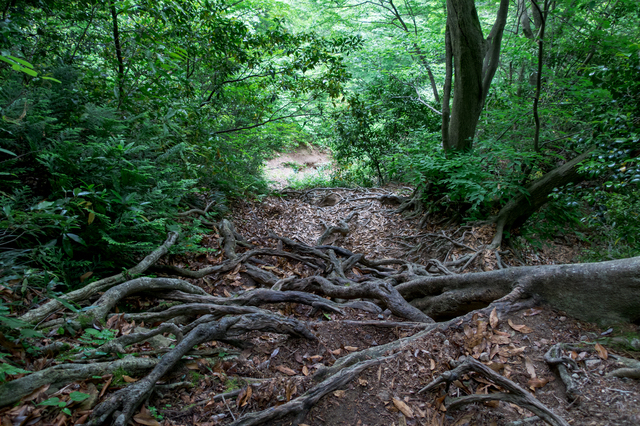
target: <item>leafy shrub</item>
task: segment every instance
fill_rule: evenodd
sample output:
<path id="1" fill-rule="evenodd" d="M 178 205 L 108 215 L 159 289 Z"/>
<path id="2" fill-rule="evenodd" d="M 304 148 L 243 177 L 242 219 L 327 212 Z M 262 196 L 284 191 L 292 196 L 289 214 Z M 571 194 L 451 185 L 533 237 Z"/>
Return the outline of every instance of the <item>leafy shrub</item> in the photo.
<path id="1" fill-rule="evenodd" d="M 10 75 L 6 86 L 0 91 L 2 99 L 8 103 L 3 112 L 13 117 L 17 114 L 16 105 L 29 105 L 28 112 L 14 120 L 8 120 L 0 130 L 0 159 L 3 165 L 3 174 L 0 178 L 0 265 L 5 273 L 1 282 L 7 282 L 6 271 L 11 270 L 27 283 L 51 290 L 60 285 L 71 287 L 81 284 L 78 277 L 91 270 L 95 275 L 129 265 L 141 254 L 148 253 L 164 240 L 169 229 L 178 230 L 180 226 L 173 218 L 182 200 L 199 185 L 198 157 L 193 146 L 176 140 L 169 134 L 162 135 L 163 127 L 145 117 L 119 118 L 115 110 L 79 102 L 69 102 L 69 91 L 74 92 L 77 73 L 64 67 L 56 74 L 63 83 L 49 87 L 34 85 L 24 87 Z M 197 226 L 185 230 L 181 249 L 192 243 L 198 232 Z"/>
<path id="2" fill-rule="evenodd" d="M 399 149 L 415 140 L 415 136 L 423 131 L 433 132 L 437 130 L 440 122 L 439 118 L 425 105 L 415 100 L 415 89 L 410 85 L 392 76 L 378 78 L 366 85 L 362 91 L 346 99 L 347 107 L 334 113 L 335 125 L 335 133 L 331 145 L 339 168 L 345 170 L 344 175 L 361 183 L 371 182 L 376 176 L 378 184 L 382 184 L 391 178 L 390 165 L 391 155 Z"/>
<path id="3" fill-rule="evenodd" d="M 395 157 L 393 169 L 396 174 L 417 187 L 424 187 L 430 182 L 430 189 L 426 196 L 433 200 L 446 195 L 448 202 L 470 218 L 476 218 L 484 216 L 503 204 L 515 195 L 525 190 L 520 184 L 524 175 L 523 171 L 529 166 L 537 156 L 527 152 L 519 152 L 509 145 L 493 141 L 480 141 L 471 152 L 463 152 L 446 155 L 440 147 L 439 134 L 432 134 L 424 141 L 403 149 Z"/>

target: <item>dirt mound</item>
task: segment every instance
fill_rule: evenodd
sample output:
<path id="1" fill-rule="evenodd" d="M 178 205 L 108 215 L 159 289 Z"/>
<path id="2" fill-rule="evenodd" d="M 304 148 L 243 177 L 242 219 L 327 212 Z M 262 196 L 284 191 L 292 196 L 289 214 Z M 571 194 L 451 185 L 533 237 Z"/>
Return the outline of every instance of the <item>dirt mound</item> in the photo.
<path id="1" fill-rule="evenodd" d="M 331 154 L 326 150 L 322 150 L 316 147 L 301 146 L 293 151 L 286 153 L 280 153 L 274 158 L 266 162 L 265 172 L 267 179 L 274 182 L 274 188 L 282 188 L 288 185 L 290 179 L 300 179 L 317 173 L 323 169 L 328 169 L 331 163 Z"/>

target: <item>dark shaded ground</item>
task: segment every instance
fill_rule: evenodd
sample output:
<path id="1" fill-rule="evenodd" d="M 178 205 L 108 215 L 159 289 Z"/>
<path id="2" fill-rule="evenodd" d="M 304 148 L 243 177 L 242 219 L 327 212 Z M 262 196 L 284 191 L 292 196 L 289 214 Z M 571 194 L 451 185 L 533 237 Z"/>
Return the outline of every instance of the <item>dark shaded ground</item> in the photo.
<path id="1" fill-rule="evenodd" d="M 640 381 L 606 377 L 617 366 L 616 355 L 639 358 L 639 354 L 609 343 L 612 335 L 638 334 L 638 326 L 625 325 L 606 332 L 594 325 L 580 322 L 544 306 L 506 314 L 492 327 L 487 316 L 477 316 L 465 324 L 461 320 L 442 332 L 434 332 L 409 342 L 387 354 L 397 356 L 365 371 L 343 388 L 324 397 L 304 420 L 305 425 L 539 425 L 543 421 L 520 422 L 532 414 L 518 406 L 501 402 L 471 405 L 447 412 L 443 404 L 445 393 L 444 384 L 432 392 L 419 393 L 420 389 L 450 367 L 450 362 L 471 356 L 534 393 L 535 397 L 572 425 L 640 425 Z M 388 321 L 403 322 L 401 318 L 345 308 L 345 315 L 317 312 L 308 306 L 286 303 L 263 307 L 306 323 L 319 340 L 311 341 L 269 333 L 251 333 L 243 350 L 215 341 L 199 346 L 211 354 L 188 361 L 163 380 L 164 384 L 181 383 L 171 388 L 159 388 L 134 420 L 139 425 L 225 425 L 249 412 L 262 410 L 291 401 L 316 385 L 311 377 L 321 366 L 329 366 L 347 354 L 415 335 L 422 329 L 413 325 L 384 327 Z M 255 245 L 275 247 L 278 242 L 268 238 L 268 231 L 313 245 L 325 228 L 358 211 L 349 224 L 349 234 L 332 236 L 330 243 L 373 258 L 401 257 L 424 263 L 432 258 L 456 259 L 491 241 L 491 226 L 417 229 L 418 218 L 409 220 L 393 212 L 394 206 L 382 204 L 372 197 L 384 194 L 408 194 L 408 188 L 393 187 L 373 190 L 319 190 L 289 193 L 284 197 L 270 197 L 259 204 L 244 203 L 234 206 L 233 221 L 238 232 Z M 25 424 L 73 424 L 82 420 L 89 407 L 74 406 L 70 417 L 50 407 L 26 404 L 0 410 L 2 426 Z M 556 343 L 573 343 L 578 349 L 563 353 L 577 360 L 580 370 L 572 372 L 581 394 L 571 402 L 559 377 L 544 361 L 544 354 Z M 229 273 L 190 281 L 214 295 L 229 297 L 258 286 L 240 267 Z M 96 394 L 108 385 L 107 394 L 139 378 L 122 376 L 81 381 L 46 396 L 58 395 L 62 399 L 75 390 Z M 519 256 L 528 264 L 562 263 L 570 261 L 577 252 L 572 246 L 555 244 L 540 252 L 524 251 Z M 448 389 L 449 396 L 500 391 L 484 379 L 464 376 Z M 310 274 L 310 269 L 294 262 L 265 256 L 261 267 L 281 277 Z M 172 258 L 171 263 L 196 269 L 221 262 L 222 255 L 202 255 L 196 258 L 186 256 Z M 131 297 L 128 303 L 143 311 L 154 304 L 153 296 Z M 495 269 L 495 260 L 478 258 L 465 271 Z M 219 235 L 214 232 L 202 240 L 204 246 L 218 248 Z M 29 369 L 36 371 L 55 361 L 34 359 Z M 147 342 L 130 348 L 141 356 L 153 348 Z M 336 194 L 337 203 L 321 207 L 322 202 L 328 194 Z M 510 254 L 501 259 L 509 267 L 521 262 Z M 293 417 L 268 424 L 291 425 Z M 119 324 L 120 330 L 126 333 L 134 324 Z M 596 341 L 604 346 L 596 351 Z"/>

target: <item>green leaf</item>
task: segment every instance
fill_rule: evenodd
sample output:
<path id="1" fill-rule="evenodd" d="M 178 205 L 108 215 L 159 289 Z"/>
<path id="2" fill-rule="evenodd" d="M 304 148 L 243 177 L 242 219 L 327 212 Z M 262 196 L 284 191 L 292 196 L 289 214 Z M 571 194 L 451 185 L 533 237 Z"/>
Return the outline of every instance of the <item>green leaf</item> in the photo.
<path id="1" fill-rule="evenodd" d="M 46 201 L 42 201 L 44 202 L 40 202 L 35 208 L 37 210 L 44 210 L 54 205 L 54 202 Z"/>
<path id="2" fill-rule="evenodd" d="M 38 405 L 53 406 L 58 406 L 58 405 L 60 402 L 59 398 L 55 397 L 51 398 L 50 398 L 39 403 Z"/>
<path id="3" fill-rule="evenodd" d="M 67 233 L 66 236 L 67 236 L 74 241 L 85 246 L 86 246 L 86 244 L 82 238 L 75 234 L 69 233 Z"/>
<path id="4" fill-rule="evenodd" d="M 9 327 L 13 329 L 18 329 L 29 325 L 29 324 L 21 320 L 7 317 L 3 316 L 0 316 L 0 321 L 4 323 Z"/>
<path id="5" fill-rule="evenodd" d="M 33 337 L 43 338 L 44 336 L 41 332 L 28 328 L 24 328 L 20 330 L 20 334 L 25 337 L 28 338 L 35 338 Z"/>
<path id="6" fill-rule="evenodd" d="M 31 373 L 31 371 L 25 370 L 11 365 L 7 363 L 4 363 L 0 364 L 0 382 L 5 380 L 5 376 L 8 375 L 24 374 Z"/>
<path id="7" fill-rule="evenodd" d="M 7 57 L 12 60 L 28 68 L 33 69 L 33 65 L 30 63 L 20 58 L 14 56 L 8 55 Z"/>
<path id="8" fill-rule="evenodd" d="M 69 396 L 72 401 L 77 401 L 77 402 L 86 400 L 87 399 L 91 396 L 89 395 L 81 392 L 73 391 Z"/>
<path id="9" fill-rule="evenodd" d="M 81 311 L 80 310 L 80 309 L 72 305 L 70 302 L 55 295 L 51 294 L 50 296 L 59 302 L 64 306 L 72 311 L 76 313 Z M 62 333 L 59 332 L 59 334 L 65 334 L 63 329 Z"/>
<path id="10" fill-rule="evenodd" d="M 25 73 L 34 77 L 36 77 L 38 73 L 35 71 L 31 69 L 19 66 L 14 64 L 12 67 L 15 71 L 20 71 Z"/>
<path id="11" fill-rule="evenodd" d="M 68 238 L 67 234 L 64 234 L 62 240 L 62 245 L 63 249 L 68 256 L 73 256 L 73 249 L 71 245 L 70 239 Z"/>
<path id="12" fill-rule="evenodd" d="M 8 154 L 13 156 L 17 156 L 18 155 L 8 150 L 1 148 L 0 149 L 0 153 L 3 153 Z"/>
<path id="13" fill-rule="evenodd" d="M 61 84 L 61 81 L 57 79 L 50 77 L 40 77 L 45 80 L 50 80 Z"/>

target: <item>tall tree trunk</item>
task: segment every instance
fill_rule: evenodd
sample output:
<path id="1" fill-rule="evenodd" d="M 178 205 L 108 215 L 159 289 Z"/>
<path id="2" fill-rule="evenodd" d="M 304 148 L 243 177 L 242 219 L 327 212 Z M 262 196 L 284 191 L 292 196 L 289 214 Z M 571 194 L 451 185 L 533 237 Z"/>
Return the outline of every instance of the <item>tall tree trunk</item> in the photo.
<path id="1" fill-rule="evenodd" d="M 533 106 L 533 112 L 535 123 L 534 145 L 534 149 L 536 152 L 540 152 L 539 142 L 540 128 L 540 120 L 538 110 L 538 106 L 540 97 L 542 80 L 542 73 L 544 53 L 544 36 L 549 5 L 549 0 L 545 0 L 544 7 L 543 17 L 538 37 L 538 64 L 536 80 L 536 89 Z M 531 0 L 535 9 L 540 9 L 535 0 Z"/>
<path id="2" fill-rule="evenodd" d="M 452 51 L 451 36 L 448 25 L 447 26 L 445 32 L 445 79 L 443 91 L 442 116 L 442 135 L 443 147 L 445 151 L 449 151 L 451 147 L 449 136 L 450 103 L 452 81 L 453 69 L 452 63 L 453 57 Z"/>
<path id="3" fill-rule="evenodd" d="M 509 0 L 501 0 L 496 20 L 487 40 L 484 39 L 474 0 L 447 0 L 447 26 L 450 36 L 455 75 L 455 81 L 453 87 L 453 101 L 450 118 L 445 118 L 443 113 L 443 120 L 450 119 L 445 143 L 445 136 L 443 128 L 443 147 L 447 150 L 467 150 L 471 148 L 478 120 L 499 61 L 500 47 L 509 4 Z"/>
<path id="4" fill-rule="evenodd" d="M 530 23 L 530 19 L 527 8 L 527 0 L 518 0 L 518 11 L 519 21 L 522 26 L 523 34 L 529 39 L 533 39 L 534 37 L 531 27 Z"/>
<path id="5" fill-rule="evenodd" d="M 450 35 L 455 76 L 453 87 L 453 98 L 448 135 L 450 148 L 454 150 L 465 150 L 470 149 L 480 113 L 480 107 L 482 96 L 482 73 L 484 40 L 474 1 L 470 0 L 447 0 L 447 25 Z"/>
<path id="6" fill-rule="evenodd" d="M 416 50 L 417 54 L 427 71 L 434 98 L 437 104 L 439 105 L 441 104 L 436 82 L 430 65 L 425 56 L 422 52 L 421 48 L 414 42 L 414 47 Z"/>
<path id="7" fill-rule="evenodd" d="M 113 24 L 113 33 L 115 48 L 116 56 L 118 64 L 118 74 L 117 78 L 118 82 L 118 109 L 122 103 L 123 97 L 124 73 L 125 72 L 119 33 L 117 12 L 115 7 L 115 3 L 112 2 L 110 5 L 110 10 L 112 18 Z"/>

